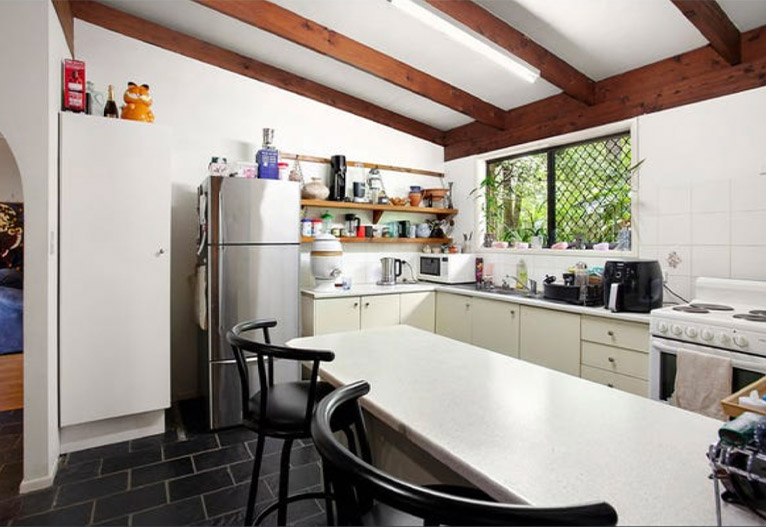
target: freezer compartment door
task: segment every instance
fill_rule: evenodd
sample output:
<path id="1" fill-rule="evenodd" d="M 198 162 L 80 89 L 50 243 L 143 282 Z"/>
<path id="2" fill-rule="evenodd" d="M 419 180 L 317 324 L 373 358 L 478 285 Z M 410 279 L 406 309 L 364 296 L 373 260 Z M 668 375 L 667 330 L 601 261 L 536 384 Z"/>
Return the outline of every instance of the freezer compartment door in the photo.
<path id="1" fill-rule="evenodd" d="M 240 380 L 235 361 L 211 363 L 210 374 L 210 392 L 208 413 L 210 429 L 218 429 L 242 424 L 242 412 Z M 300 363 L 296 361 L 275 360 L 274 367 L 275 383 L 299 380 L 300 370 Z M 248 367 L 250 378 L 250 392 L 251 396 L 259 390 L 257 359 L 254 357 L 248 360 Z"/>
<path id="2" fill-rule="evenodd" d="M 232 351 L 226 339 L 226 332 L 239 322 L 250 320 L 273 318 L 277 320 L 277 327 L 270 330 L 272 344 L 281 345 L 299 335 L 299 246 L 223 246 L 218 248 L 218 308 L 217 335 L 213 333 L 210 361 L 233 359 Z M 262 341 L 261 331 L 250 334 L 254 340 Z"/>
<path id="3" fill-rule="evenodd" d="M 208 208 L 212 211 L 218 210 L 218 222 L 213 218 L 212 227 L 218 229 L 218 244 L 296 244 L 300 242 L 300 232 L 297 221 L 300 211 L 300 189 L 298 183 L 289 181 L 240 178 L 223 178 L 220 184 L 216 207 Z"/>

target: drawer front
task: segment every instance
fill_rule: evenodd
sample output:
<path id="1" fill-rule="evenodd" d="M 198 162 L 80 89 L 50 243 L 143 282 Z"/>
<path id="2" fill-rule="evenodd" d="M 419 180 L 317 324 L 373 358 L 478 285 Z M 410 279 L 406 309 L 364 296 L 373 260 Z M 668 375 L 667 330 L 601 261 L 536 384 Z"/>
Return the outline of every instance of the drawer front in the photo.
<path id="1" fill-rule="evenodd" d="M 617 373 L 583 365 L 581 368 L 581 377 L 588 380 L 627 392 L 646 397 L 648 396 L 648 383 L 646 380 L 638 379 Z"/>
<path id="2" fill-rule="evenodd" d="M 635 323 L 613 320 L 601 317 L 596 317 L 582 316 L 582 339 L 603 344 L 610 346 L 617 346 L 647 353 L 649 349 L 649 328 L 648 324 Z"/>
<path id="3" fill-rule="evenodd" d="M 582 343 L 582 364 L 617 373 L 639 378 L 644 380 L 648 380 L 649 359 L 647 353 L 584 341 Z"/>

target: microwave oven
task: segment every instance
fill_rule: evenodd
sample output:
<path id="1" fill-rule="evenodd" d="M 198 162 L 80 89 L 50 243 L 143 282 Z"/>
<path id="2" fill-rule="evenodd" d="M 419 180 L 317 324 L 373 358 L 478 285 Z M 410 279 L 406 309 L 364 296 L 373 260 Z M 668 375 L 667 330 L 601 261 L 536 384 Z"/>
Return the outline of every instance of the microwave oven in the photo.
<path id="1" fill-rule="evenodd" d="M 419 255 L 418 279 L 428 281 L 447 284 L 475 283 L 475 255 L 471 254 L 437 254 L 425 255 Z"/>

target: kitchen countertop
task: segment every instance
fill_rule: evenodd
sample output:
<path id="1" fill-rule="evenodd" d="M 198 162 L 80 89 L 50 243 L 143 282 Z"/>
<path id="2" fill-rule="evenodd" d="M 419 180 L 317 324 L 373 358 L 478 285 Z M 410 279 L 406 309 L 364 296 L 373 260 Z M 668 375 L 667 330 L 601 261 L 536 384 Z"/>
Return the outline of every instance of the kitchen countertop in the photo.
<path id="1" fill-rule="evenodd" d="M 614 313 L 602 307 L 594 307 L 582 306 L 544 299 L 512 295 L 506 295 L 475 289 L 473 285 L 443 285 L 424 282 L 419 282 L 415 284 L 399 284 L 388 286 L 382 286 L 374 284 L 358 284 L 345 291 L 339 288 L 330 292 L 317 292 L 310 288 L 301 288 L 301 293 L 317 299 L 375 295 L 438 291 L 483 298 L 567 312 L 646 324 L 650 323 L 650 314 L 622 312 Z"/>
<path id="2" fill-rule="evenodd" d="M 372 392 L 361 401 L 368 411 L 482 489 L 500 500 L 530 503 L 541 506 L 607 501 L 616 509 L 621 525 L 715 525 L 715 512 L 712 482 L 706 478 L 710 473 L 705 454 L 710 444 L 716 441 L 719 421 L 407 326 L 338 333 L 290 340 L 289 347 L 327 349 L 335 351 L 335 361 L 321 364 L 320 375 L 337 386 L 363 379 L 370 383 Z M 760 524 L 755 515 L 723 502 L 723 524 Z"/>

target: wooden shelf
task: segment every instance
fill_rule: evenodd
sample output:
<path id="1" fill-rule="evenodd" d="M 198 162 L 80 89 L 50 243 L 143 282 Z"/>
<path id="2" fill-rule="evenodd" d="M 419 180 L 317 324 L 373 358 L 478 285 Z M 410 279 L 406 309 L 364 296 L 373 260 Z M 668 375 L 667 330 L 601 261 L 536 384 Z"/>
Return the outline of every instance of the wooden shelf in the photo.
<path id="1" fill-rule="evenodd" d="M 452 242 L 452 238 L 387 238 L 377 237 L 373 238 L 359 237 L 342 237 L 338 240 L 342 243 L 431 243 L 448 244 Z M 313 242 L 313 237 L 301 237 L 301 243 L 309 243 Z"/>
<path id="2" fill-rule="evenodd" d="M 302 199 L 300 204 L 305 207 L 346 209 L 355 210 L 369 210 L 373 211 L 373 223 L 377 224 L 380 218 L 384 212 L 400 212 L 424 214 L 432 214 L 438 217 L 443 216 L 450 216 L 458 213 L 458 209 L 453 209 L 426 207 L 400 206 L 376 204 L 332 201 L 318 200 Z"/>
<path id="3" fill-rule="evenodd" d="M 375 168 L 380 170 L 400 172 L 435 177 L 444 178 L 445 174 L 441 172 L 387 165 L 366 162 L 346 160 L 346 167 L 362 167 L 366 169 L 370 169 Z M 331 160 L 327 158 L 305 155 L 303 155 L 280 152 L 279 159 L 286 159 L 325 164 L 330 164 Z"/>

